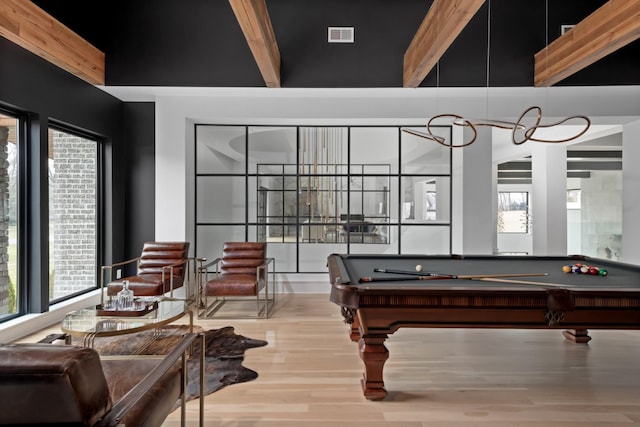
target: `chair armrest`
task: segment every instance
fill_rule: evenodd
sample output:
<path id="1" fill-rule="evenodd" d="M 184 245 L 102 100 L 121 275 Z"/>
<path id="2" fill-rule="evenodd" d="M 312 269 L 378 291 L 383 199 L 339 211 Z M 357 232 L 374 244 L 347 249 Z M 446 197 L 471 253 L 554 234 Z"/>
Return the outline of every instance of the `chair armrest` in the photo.
<path id="1" fill-rule="evenodd" d="M 117 402 L 115 402 L 108 414 L 94 426 L 99 427 L 116 426 L 138 403 L 161 378 L 165 373 L 171 369 L 180 358 L 182 358 L 182 368 L 183 384 L 186 384 L 187 353 L 196 339 L 200 336 L 202 346 L 201 351 L 200 368 L 202 377 L 203 372 L 204 346 L 204 333 L 190 333 L 183 336 L 181 340 L 170 353 L 165 356 L 160 364 L 159 364 L 145 377 L 137 384 Z M 184 409 L 185 404 L 184 395 L 187 387 L 183 387 L 183 392 L 182 406 Z M 200 388 L 200 395 L 204 397 L 203 388 L 203 382 L 201 379 Z"/>
<path id="2" fill-rule="evenodd" d="M 112 276 L 112 272 L 114 268 L 124 266 L 129 264 L 136 263 L 140 261 L 141 257 L 137 257 L 128 260 L 103 266 L 101 268 L 101 288 L 104 287 L 105 277 L 105 271 L 108 271 L 108 280 L 110 283 L 113 279 Z"/>
<path id="3" fill-rule="evenodd" d="M 165 275 L 169 273 L 170 287 L 171 297 L 173 297 L 174 285 L 174 268 L 181 266 L 183 266 L 183 271 L 182 278 L 183 276 L 183 281 L 187 280 L 187 271 L 188 269 L 189 257 L 175 263 L 167 265 L 162 266 L 162 282 L 165 283 Z"/>
<path id="4" fill-rule="evenodd" d="M 222 259 L 223 258 L 219 257 L 199 267 L 198 272 L 201 273 L 207 273 L 210 268 L 211 267 L 215 265 L 219 264 Z"/>
<path id="5" fill-rule="evenodd" d="M 259 269 L 268 269 L 269 265 L 270 264 L 274 263 L 275 259 L 276 258 L 268 257 L 270 258 L 265 258 L 265 260 L 262 264 L 257 267 Z"/>
<path id="6" fill-rule="evenodd" d="M 42 343 L 51 344 L 59 340 L 64 340 L 65 344 L 70 345 L 71 343 L 71 336 L 65 333 L 53 333 L 48 335 L 44 338 L 36 342 L 38 343 Z"/>
<path id="7" fill-rule="evenodd" d="M 172 283 L 173 281 L 173 276 L 174 276 L 173 272 L 174 268 L 181 266 L 184 266 L 185 274 L 188 267 L 189 258 L 186 258 L 182 260 L 175 263 L 162 266 L 162 278 L 164 282 L 165 274 L 165 273 L 168 269 L 168 274 L 170 275 L 171 281 Z M 186 276 L 186 274 L 183 275 Z"/>
<path id="8" fill-rule="evenodd" d="M 275 258 L 269 257 L 270 258 L 265 258 L 265 260 L 262 264 L 257 267 L 256 276 L 258 279 L 264 275 L 267 276 L 269 272 L 269 265 L 273 263 L 275 266 Z M 273 266 L 272 269 L 273 271 Z"/>
<path id="9" fill-rule="evenodd" d="M 193 261 L 194 265 L 194 273 L 197 273 L 198 270 L 203 267 L 203 265 L 207 260 L 207 258 L 203 257 L 191 257 L 193 258 L 188 258 Z"/>
<path id="10" fill-rule="evenodd" d="M 101 299 L 101 303 L 104 303 L 104 298 L 105 276 L 105 272 L 108 271 L 108 282 L 111 282 L 113 279 L 113 270 L 114 268 L 123 266 L 134 263 L 138 263 L 142 257 L 137 257 L 128 260 L 103 266 L 101 268 L 100 281 Z"/>
<path id="11" fill-rule="evenodd" d="M 112 269 L 115 267 L 123 266 L 129 264 L 136 262 L 138 262 L 141 258 L 142 257 L 137 257 L 128 260 L 115 263 L 108 265 L 102 266 L 102 270 Z"/>
<path id="12" fill-rule="evenodd" d="M 173 269 L 174 268 L 183 265 L 187 264 L 189 262 L 189 258 L 186 258 L 182 260 L 175 263 L 162 266 L 163 271 L 163 275 L 165 269 L 170 269 L 171 273 Z"/>

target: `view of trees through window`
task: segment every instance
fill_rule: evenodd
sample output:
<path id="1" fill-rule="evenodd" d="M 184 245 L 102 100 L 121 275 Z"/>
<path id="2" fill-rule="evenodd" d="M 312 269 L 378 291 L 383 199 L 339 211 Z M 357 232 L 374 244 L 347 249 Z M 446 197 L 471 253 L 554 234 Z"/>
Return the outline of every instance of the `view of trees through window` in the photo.
<path id="1" fill-rule="evenodd" d="M 528 192 L 498 192 L 498 233 L 528 233 L 530 229 L 529 196 Z"/>

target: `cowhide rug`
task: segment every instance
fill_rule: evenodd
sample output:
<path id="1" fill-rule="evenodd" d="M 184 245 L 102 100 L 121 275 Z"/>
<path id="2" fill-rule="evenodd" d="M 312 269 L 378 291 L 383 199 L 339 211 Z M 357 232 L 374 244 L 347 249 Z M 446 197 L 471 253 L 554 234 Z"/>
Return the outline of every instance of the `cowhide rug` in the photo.
<path id="1" fill-rule="evenodd" d="M 228 385 L 254 380 L 258 377 L 258 373 L 242 365 L 245 350 L 268 345 L 267 341 L 253 339 L 235 334 L 233 327 L 228 326 L 222 328 L 205 331 L 205 393 L 210 394 Z M 147 331 L 120 336 L 99 338 L 95 339 L 94 348 L 102 355 L 127 355 L 132 354 L 155 355 L 167 354 L 183 334 L 188 331 L 188 327 L 181 325 L 169 325 L 162 328 L 162 335 L 153 339 L 154 331 Z M 199 397 L 199 374 L 200 344 L 193 349 L 188 360 L 188 376 L 187 401 L 192 400 Z M 81 345 L 80 339 L 73 338 L 72 344 Z M 194 326 L 194 332 L 201 332 L 202 328 Z"/>

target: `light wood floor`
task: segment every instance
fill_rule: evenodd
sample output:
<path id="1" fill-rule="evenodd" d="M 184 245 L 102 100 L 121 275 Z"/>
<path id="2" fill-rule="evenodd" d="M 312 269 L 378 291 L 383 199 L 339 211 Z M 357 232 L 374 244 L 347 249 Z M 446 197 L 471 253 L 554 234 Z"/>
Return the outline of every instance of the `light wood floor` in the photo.
<path id="1" fill-rule="evenodd" d="M 411 427 L 456 426 L 527 427 L 577 427 L 640 426 L 640 331 L 591 331 L 592 343 L 579 345 L 565 341 L 560 330 L 434 329 L 402 329 L 389 337 L 386 343 L 390 353 L 384 372 L 388 398 L 383 401 L 368 401 L 363 397 L 359 382 L 364 370 L 355 343 L 351 342 L 337 306 L 329 302 L 327 295 L 280 295 L 273 317 L 267 320 L 196 320 L 205 329 L 234 326 L 237 334 L 269 341 L 269 346 L 247 350 L 244 366 L 257 371 L 260 377 L 251 382 L 229 386 L 205 398 L 205 425 L 225 427 L 323 427 L 360 426 Z M 196 426 L 198 402 L 193 400 L 187 406 L 189 426 Z M 175 411 L 165 423 L 165 427 L 179 427 L 179 411 Z M 33 338 L 39 338 L 50 331 L 43 331 Z"/>

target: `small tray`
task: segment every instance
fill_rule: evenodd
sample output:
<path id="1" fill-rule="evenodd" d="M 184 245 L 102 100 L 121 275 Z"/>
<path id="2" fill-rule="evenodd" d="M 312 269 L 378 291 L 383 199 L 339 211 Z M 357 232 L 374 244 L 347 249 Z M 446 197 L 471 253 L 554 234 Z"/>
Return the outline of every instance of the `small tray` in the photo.
<path id="1" fill-rule="evenodd" d="M 134 301 L 134 308 L 130 310 L 118 310 L 110 307 L 105 308 L 100 304 L 96 306 L 96 314 L 99 316 L 107 316 L 130 317 L 137 317 L 145 315 L 157 309 L 158 307 L 158 301 L 149 302 L 145 301 Z"/>

